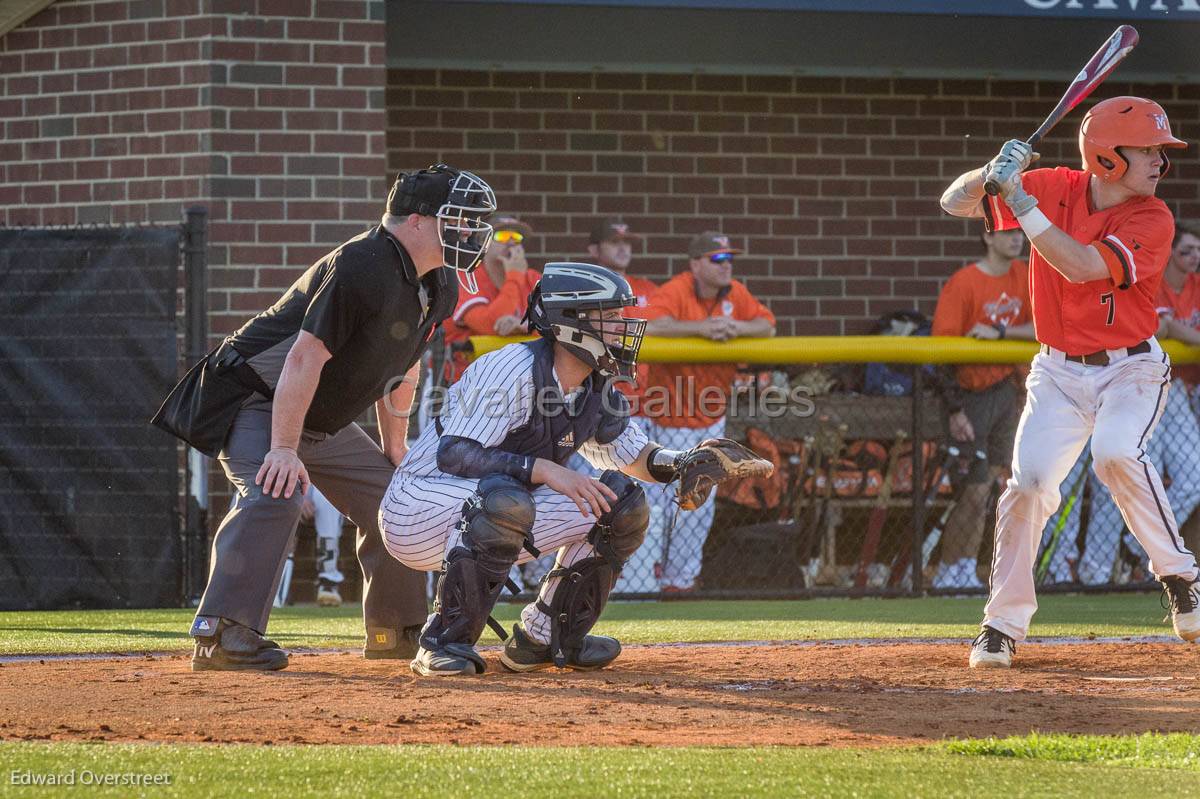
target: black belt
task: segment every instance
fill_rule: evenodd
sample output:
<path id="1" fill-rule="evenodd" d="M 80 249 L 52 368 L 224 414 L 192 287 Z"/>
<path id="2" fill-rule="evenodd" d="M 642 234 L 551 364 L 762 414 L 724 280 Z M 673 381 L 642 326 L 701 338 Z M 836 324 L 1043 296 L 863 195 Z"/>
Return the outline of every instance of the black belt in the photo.
<path id="1" fill-rule="evenodd" d="M 1065 360 L 1091 366 L 1107 366 L 1110 362 L 1107 350 L 1101 350 L 1093 353 L 1080 355 L 1065 355 Z M 1152 351 L 1152 347 L 1148 339 L 1125 350 L 1127 356 L 1148 353 Z M 1043 346 L 1043 351 L 1048 353 L 1049 347 Z"/>

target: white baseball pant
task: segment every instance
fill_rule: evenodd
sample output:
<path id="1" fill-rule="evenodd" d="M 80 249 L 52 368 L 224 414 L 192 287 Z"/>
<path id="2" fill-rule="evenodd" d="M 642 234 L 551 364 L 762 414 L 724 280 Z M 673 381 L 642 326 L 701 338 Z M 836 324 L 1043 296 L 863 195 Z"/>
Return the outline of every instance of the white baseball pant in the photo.
<path id="1" fill-rule="evenodd" d="M 459 523 L 464 502 L 475 493 L 479 480 L 449 476 L 425 477 L 405 477 L 398 472 L 380 508 L 380 526 L 389 554 L 414 570 L 439 571 L 448 552 L 460 543 Z M 568 566 L 597 553 L 586 537 L 596 522 L 594 517 L 582 515 L 574 501 L 542 484 L 530 492 L 535 504 L 535 520 L 532 534 L 534 546 L 543 553 L 558 549 L 556 566 Z M 550 635 L 549 618 L 531 602 L 522 612 L 523 627 L 539 643 L 548 643 Z M 552 578 L 543 583 L 539 597 L 546 605 L 550 604 L 561 578 Z M 533 558 L 528 551 L 522 549 L 517 562 L 523 563 Z"/>

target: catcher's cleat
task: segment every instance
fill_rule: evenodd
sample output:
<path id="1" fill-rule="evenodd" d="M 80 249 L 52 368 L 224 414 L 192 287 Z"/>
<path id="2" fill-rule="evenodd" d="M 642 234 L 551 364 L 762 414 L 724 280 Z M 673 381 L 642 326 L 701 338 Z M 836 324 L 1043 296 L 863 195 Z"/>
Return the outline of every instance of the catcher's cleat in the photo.
<path id="1" fill-rule="evenodd" d="M 486 668 L 484 660 L 473 648 L 465 644 L 451 643 L 435 651 L 421 647 L 416 656 L 410 663 L 411 671 L 422 676 L 451 676 L 483 674 Z"/>
<path id="2" fill-rule="evenodd" d="M 343 601 L 337 584 L 327 580 L 319 579 L 316 600 L 318 605 L 325 607 L 340 607 Z"/>
<path id="3" fill-rule="evenodd" d="M 969 668 L 1009 668 L 1016 648 L 1014 639 L 986 625 L 980 634 L 973 642 L 970 654 L 969 663 Z"/>
<path id="4" fill-rule="evenodd" d="M 363 651 L 364 659 L 392 659 L 409 660 L 417 656 L 419 649 L 419 641 L 423 625 L 414 625 L 402 629 L 394 646 L 383 648 L 371 648 L 369 639 Z"/>
<path id="5" fill-rule="evenodd" d="M 192 671 L 222 670 L 277 670 L 285 668 L 289 662 L 289 655 L 275 643 L 250 628 L 222 618 L 212 617 L 198 617 L 193 625 L 191 634 L 196 638 L 191 665 Z M 198 634 L 206 631 L 213 631 L 210 635 Z"/>
<path id="6" fill-rule="evenodd" d="M 550 646 L 536 643 L 526 634 L 521 624 L 513 625 L 513 634 L 506 643 L 500 659 L 504 667 L 513 672 L 529 672 L 554 667 Z M 621 649 L 620 642 L 611 637 L 586 635 L 578 652 L 566 664 L 566 668 L 583 671 L 597 670 L 610 664 L 619 656 Z"/>
<path id="7" fill-rule="evenodd" d="M 1163 587 L 1164 598 L 1168 603 L 1175 633 L 1184 641 L 1193 642 L 1200 640 L 1200 578 L 1190 579 L 1180 576 L 1169 576 L 1161 579 Z"/>

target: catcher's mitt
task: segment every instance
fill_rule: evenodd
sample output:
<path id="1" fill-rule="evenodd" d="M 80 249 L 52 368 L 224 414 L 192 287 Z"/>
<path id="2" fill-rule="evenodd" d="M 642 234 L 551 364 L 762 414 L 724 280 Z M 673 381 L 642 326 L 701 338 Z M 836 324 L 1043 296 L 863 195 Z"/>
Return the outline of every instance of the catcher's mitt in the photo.
<path id="1" fill-rule="evenodd" d="M 730 479 L 748 477 L 766 477 L 773 473 L 774 467 L 771 462 L 759 457 L 747 447 L 731 439 L 720 438 L 706 440 L 681 455 L 675 466 L 678 477 L 677 494 L 679 508 L 683 510 L 694 510 L 704 503 L 716 485 Z"/>

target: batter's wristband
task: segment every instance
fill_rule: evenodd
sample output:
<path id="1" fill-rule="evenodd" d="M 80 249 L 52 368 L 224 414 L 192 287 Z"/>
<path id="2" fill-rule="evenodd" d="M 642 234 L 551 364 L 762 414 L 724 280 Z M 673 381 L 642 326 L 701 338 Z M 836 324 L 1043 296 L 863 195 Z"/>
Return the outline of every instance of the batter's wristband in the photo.
<path id="1" fill-rule="evenodd" d="M 1052 224 L 1041 210 L 1042 209 L 1035 207 L 1023 215 L 1017 218 L 1017 221 L 1020 225 L 1029 239 L 1032 240 L 1052 226 Z"/>

